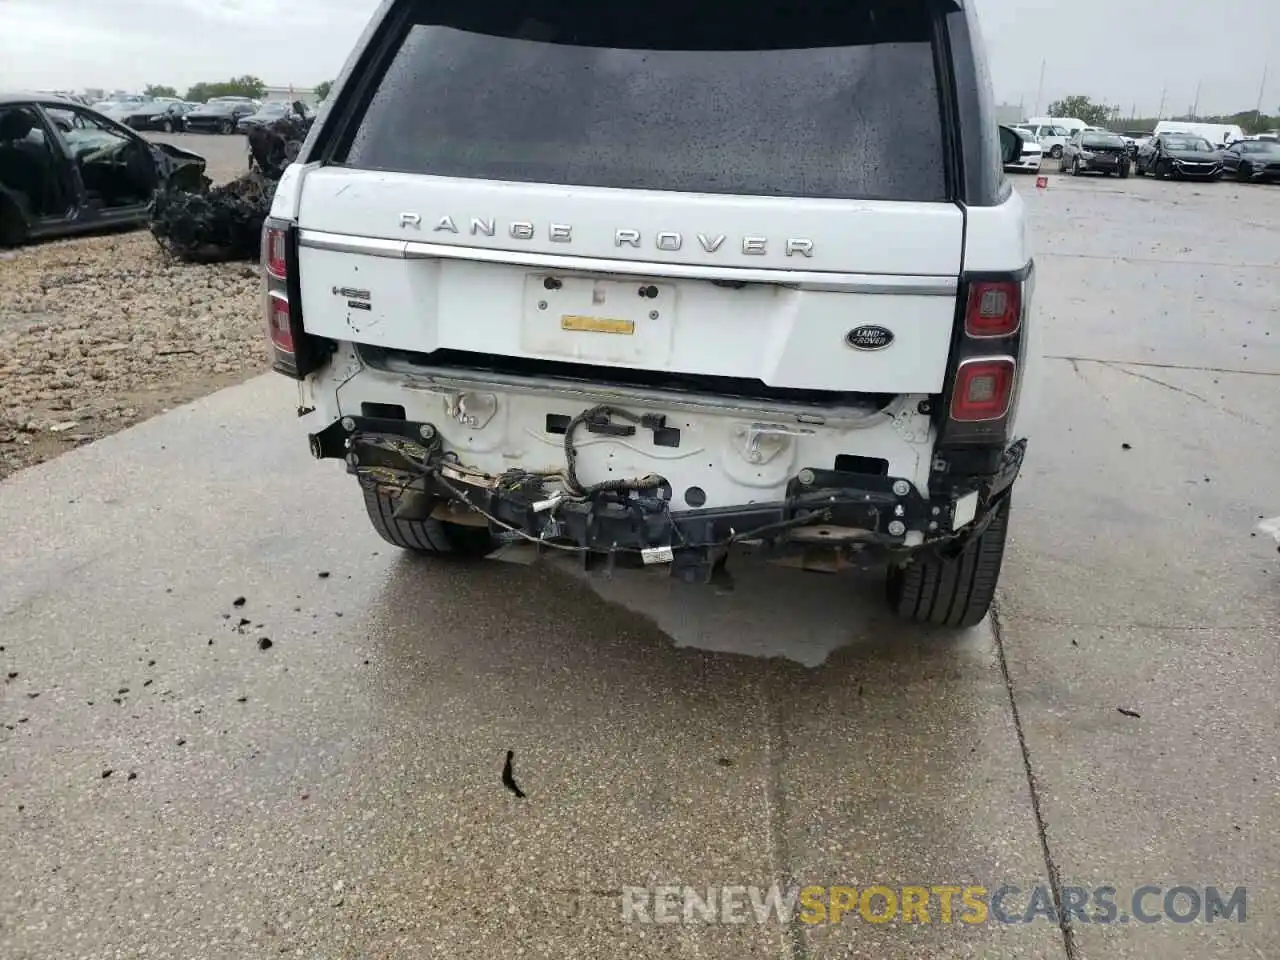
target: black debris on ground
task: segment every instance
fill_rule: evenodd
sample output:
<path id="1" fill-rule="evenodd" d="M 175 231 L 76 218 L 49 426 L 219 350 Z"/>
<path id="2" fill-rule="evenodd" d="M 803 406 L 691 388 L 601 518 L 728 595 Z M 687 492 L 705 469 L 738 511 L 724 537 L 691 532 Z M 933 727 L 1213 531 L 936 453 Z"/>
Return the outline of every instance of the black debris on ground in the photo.
<path id="1" fill-rule="evenodd" d="M 1117 711 L 1124 716 L 1132 718 L 1141 718 L 1141 714 L 1139 712 L 1121 707 L 1117 707 Z"/>
<path id="2" fill-rule="evenodd" d="M 273 646 L 273 642 L 267 637 L 261 637 L 258 641 L 258 646 L 260 650 L 268 650 Z"/>
<path id="3" fill-rule="evenodd" d="M 286 167 L 297 158 L 314 118 L 294 115 L 250 130 L 247 137 L 251 161 L 249 171 L 231 182 L 210 188 L 207 182 L 191 185 L 193 189 L 170 189 L 159 194 L 153 202 L 150 217 L 150 229 L 164 253 L 181 262 L 202 263 L 260 260 L 261 229 L 270 209 L 278 182 Z"/>

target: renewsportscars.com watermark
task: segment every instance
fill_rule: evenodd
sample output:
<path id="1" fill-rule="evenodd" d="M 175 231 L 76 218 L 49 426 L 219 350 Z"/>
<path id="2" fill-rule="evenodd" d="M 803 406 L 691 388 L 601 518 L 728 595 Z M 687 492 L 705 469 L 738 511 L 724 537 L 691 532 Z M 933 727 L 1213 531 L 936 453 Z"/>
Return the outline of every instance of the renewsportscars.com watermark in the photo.
<path id="1" fill-rule="evenodd" d="M 833 924 L 849 922 L 920 924 L 1026 924 L 1036 922 L 1087 924 L 1246 922 L 1247 889 L 1241 885 L 1230 889 L 1208 886 L 1142 884 L 1123 894 L 1116 886 L 1063 886 L 1060 910 L 1048 885 L 1034 884 L 1023 887 L 1007 884 L 995 888 L 973 885 L 897 886 L 754 886 L 623 886 L 622 891 L 622 920 L 632 923 L 778 923 Z"/>

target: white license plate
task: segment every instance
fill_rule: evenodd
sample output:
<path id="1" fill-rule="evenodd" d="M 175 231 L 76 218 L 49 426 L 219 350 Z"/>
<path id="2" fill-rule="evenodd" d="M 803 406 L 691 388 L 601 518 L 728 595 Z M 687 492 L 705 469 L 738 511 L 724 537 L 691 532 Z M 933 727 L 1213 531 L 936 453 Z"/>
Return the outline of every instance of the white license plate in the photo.
<path id="1" fill-rule="evenodd" d="M 670 360 L 677 307 L 677 289 L 672 285 L 656 284 L 641 280 L 610 280 L 533 274 L 526 276 L 521 331 L 521 348 L 524 353 L 583 361 L 634 365 L 650 368 L 664 368 Z"/>

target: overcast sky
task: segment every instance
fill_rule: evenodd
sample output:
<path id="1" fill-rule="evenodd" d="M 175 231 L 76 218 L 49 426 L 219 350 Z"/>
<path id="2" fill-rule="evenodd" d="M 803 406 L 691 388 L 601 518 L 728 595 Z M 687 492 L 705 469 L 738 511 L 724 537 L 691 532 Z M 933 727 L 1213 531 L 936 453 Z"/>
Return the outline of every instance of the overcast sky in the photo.
<path id="1" fill-rule="evenodd" d="M 1028 116 L 1035 109 L 1042 61 L 1046 62 L 1041 108 L 1059 96 L 1080 93 L 1147 116 L 1155 114 L 1165 87 L 1165 113 L 1180 113 L 1192 106 L 1199 82 L 1199 113 L 1223 113 L 1255 108 L 1267 58 L 1274 57 L 1262 105 L 1264 112 L 1280 113 L 1280 0 L 1239 0 L 1216 4 L 1186 0 L 978 0 L 991 61 L 996 95 L 1000 101 L 1024 104 Z M 147 83 L 163 83 L 184 91 L 191 83 L 250 73 L 273 85 L 311 86 L 336 74 L 378 0 L 0 0 L 0 89 L 139 89 Z"/>

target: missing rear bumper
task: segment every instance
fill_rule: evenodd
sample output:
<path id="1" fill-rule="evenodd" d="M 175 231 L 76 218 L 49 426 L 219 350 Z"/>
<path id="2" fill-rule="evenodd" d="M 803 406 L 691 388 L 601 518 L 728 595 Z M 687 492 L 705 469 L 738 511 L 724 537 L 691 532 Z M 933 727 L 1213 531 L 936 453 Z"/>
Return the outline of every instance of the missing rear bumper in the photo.
<path id="1" fill-rule="evenodd" d="M 575 497 L 560 474 L 533 474 L 515 470 L 496 477 L 471 469 L 443 450 L 435 426 L 404 420 L 345 417 L 310 438 L 314 457 L 344 459 L 350 474 L 398 500 L 397 518 L 488 525 L 496 532 L 529 541 L 544 550 L 570 550 L 581 555 L 584 565 L 668 565 L 673 575 L 692 582 L 711 582 L 731 548 L 741 545 L 767 555 L 826 554 L 838 564 L 864 565 L 902 556 L 924 546 L 960 543 L 982 526 L 991 501 L 1016 475 L 1024 445 L 1013 446 L 999 475 L 931 496 L 906 478 L 813 468 L 800 469 L 788 480 L 783 500 L 704 509 L 673 510 L 670 487 L 665 482 L 593 491 Z"/>

